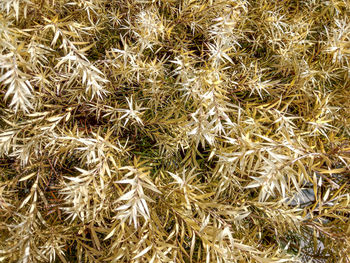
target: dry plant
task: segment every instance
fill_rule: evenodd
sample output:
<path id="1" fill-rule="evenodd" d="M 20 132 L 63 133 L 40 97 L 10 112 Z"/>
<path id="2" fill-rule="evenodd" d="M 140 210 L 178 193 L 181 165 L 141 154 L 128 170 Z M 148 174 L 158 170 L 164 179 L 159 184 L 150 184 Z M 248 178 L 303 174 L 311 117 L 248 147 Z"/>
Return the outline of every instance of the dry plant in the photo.
<path id="1" fill-rule="evenodd" d="M 117 0 L 0 0 L 0 261 L 28 263 L 35 262 L 128 262 L 132 263 L 271 262 L 350 262 L 350 4 L 348 0 Z"/>

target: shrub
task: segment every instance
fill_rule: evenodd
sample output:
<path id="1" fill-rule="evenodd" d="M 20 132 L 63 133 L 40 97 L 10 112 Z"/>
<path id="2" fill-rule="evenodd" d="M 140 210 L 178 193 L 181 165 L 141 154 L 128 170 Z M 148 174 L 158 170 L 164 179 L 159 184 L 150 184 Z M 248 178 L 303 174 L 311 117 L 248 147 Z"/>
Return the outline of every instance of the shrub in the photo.
<path id="1" fill-rule="evenodd" d="M 277 262 L 350 262 L 349 194 L 350 174 L 350 114 L 349 105 L 350 42 L 349 1 L 293 0 L 271 1 L 259 0 L 0 0 L 0 259 L 5 262 Z"/>

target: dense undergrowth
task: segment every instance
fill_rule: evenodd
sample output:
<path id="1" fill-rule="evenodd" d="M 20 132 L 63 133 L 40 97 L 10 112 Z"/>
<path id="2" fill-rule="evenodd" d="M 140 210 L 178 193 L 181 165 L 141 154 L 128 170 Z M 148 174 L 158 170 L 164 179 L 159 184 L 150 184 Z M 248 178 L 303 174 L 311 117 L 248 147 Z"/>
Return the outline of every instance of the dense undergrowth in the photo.
<path id="1" fill-rule="evenodd" d="M 269 262 L 350 262 L 350 162 L 350 90 L 349 86 L 350 62 L 350 5 L 348 0 L 283 0 L 279 1 L 253 0 L 0 0 L 0 259 L 4 262 Z"/>

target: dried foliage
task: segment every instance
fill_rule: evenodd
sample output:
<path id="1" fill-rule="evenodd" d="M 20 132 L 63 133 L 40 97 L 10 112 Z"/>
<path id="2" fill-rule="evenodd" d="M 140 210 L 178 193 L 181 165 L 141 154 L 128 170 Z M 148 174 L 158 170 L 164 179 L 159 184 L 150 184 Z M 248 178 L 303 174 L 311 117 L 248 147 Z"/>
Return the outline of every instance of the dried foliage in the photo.
<path id="1" fill-rule="evenodd" d="M 350 3 L 346 0 L 257 0 L 0 0 L 0 262 L 177 262 L 276 262 L 350 262 L 350 81 Z"/>

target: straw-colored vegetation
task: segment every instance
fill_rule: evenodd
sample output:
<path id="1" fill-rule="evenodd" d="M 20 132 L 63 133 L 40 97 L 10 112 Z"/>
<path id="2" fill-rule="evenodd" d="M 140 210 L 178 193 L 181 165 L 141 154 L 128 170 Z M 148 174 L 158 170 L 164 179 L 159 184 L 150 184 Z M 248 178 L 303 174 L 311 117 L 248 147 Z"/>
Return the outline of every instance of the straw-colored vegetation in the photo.
<path id="1" fill-rule="evenodd" d="M 334 262 L 341 263 L 350 262 L 350 36 L 350 4 L 348 0 L 100 0 L 0 0 L 0 262 L 148 262 L 200 263 L 205 262 Z"/>

